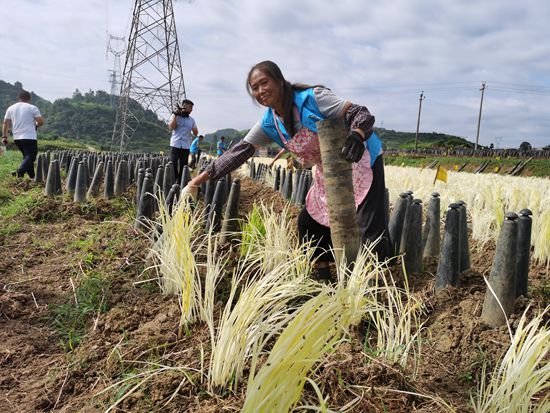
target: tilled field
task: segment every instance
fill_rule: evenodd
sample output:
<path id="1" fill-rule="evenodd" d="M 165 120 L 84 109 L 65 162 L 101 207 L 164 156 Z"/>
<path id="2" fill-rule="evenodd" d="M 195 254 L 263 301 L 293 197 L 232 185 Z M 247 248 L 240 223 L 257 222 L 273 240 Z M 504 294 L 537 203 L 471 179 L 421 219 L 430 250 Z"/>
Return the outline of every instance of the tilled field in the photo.
<path id="1" fill-rule="evenodd" d="M 68 412 L 100 412 L 116 404 L 112 411 L 139 412 L 206 412 L 239 411 L 243 404 L 246 382 L 236 392 L 226 391 L 215 394 L 208 392 L 203 372 L 211 343 L 207 326 L 199 323 L 191 326 L 183 335 L 178 336 L 179 307 L 177 297 L 161 295 L 157 283 L 147 280 L 157 276 L 146 259 L 151 241 L 131 228 L 135 212 L 127 201 L 120 199 L 115 205 L 102 201 L 80 205 L 59 199 L 43 200 L 29 208 L 28 213 L 14 217 L 8 232 L 0 244 L 0 401 L 1 411 L 26 412 L 45 411 Z M 461 275 L 460 286 L 434 293 L 435 261 L 427 262 L 424 272 L 408 276 L 411 288 L 426 305 L 424 338 L 417 371 L 388 363 L 367 344 L 368 326 L 362 325 L 350 332 L 349 338 L 324 358 L 312 376 L 330 409 L 364 412 L 448 411 L 436 398 L 441 399 L 458 411 L 471 411 L 470 393 L 475 391 L 484 363 L 493 366 L 510 343 L 507 327 L 492 329 L 482 325 L 479 317 L 486 287 L 482 277 L 490 272 L 494 249 L 490 243 L 480 246 L 470 239 L 472 268 Z M 284 205 L 278 194 L 245 177 L 242 181 L 240 214 L 245 215 L 260 199 L 281 211 Z M 531 311 L 549 304 L 548 272 L 546 268 L 532 264 L 530 270 Z M 320 406 L 314 387 L 306 383 L 303 399 L 304 404 Z M 34 184 L 24 181 L 12 184 L 12 192 L 20 197 L 33 190 Z M 82 284 L 91 282 L 94 294 L 82 295 Z M 525 298 L 516 305 L 516 314 L 521 314 L 529 302 Z M 403 279 L 401 267 L 397 265 L 390 269 L 396 279 Z M 215 311 L 221 312 L 223 300 L 221 296 Z M 299 210 L 292 206 L 291 215 L 295 218 Z M 518 316 L 513 316 L 511 325 L 517 324 Z"/>

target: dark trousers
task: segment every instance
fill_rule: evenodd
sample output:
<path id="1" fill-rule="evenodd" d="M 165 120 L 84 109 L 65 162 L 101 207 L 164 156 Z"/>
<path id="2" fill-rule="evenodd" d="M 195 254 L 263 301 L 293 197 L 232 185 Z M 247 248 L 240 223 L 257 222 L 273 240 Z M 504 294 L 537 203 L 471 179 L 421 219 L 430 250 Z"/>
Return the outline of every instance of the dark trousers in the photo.
<path id="1" fill-rule="evenodd" d="M 171 160 L 173 164 L 175 182 L 179 184 L 181 181 L 183 167 L 188 164 L 189 149 L 171 147 Z"/>
<path id="2" fill-rule="evenodd" d="M 13 141 L 23 155 L 23 159 L 17 171 L 17 177 L 23 177 L 26 172 L 31 179 L 35 178 L 34 163 L 37 157 L 38 150 L 37 145 L 37 140 L 31 139 L 17 139 Z"/>
<path id="3" fill-rule="evenodd" d="M 391 257 L 391 246 L 385 208 L 385 181 L 382 154 L 377 158 L 372 168 L 373 172 L 373 181 L 366 197 L 357 209 L 357 220 L 359 228 L 359 232 L 363 243 L 367 243 L 375 241 L 382 235 L 373 252 L 377 254 L 379 262 Z M 318 257 L 320 261 L 333 261 L 333 254 L 329 251 L 332 246 L 330 228 L 320 224 L 312 218 L 304 206 L 298 217 L 298 230 L 301 241 L 313 240 L 316 247 L 313 257 Z"/>
<path id="4" fill-rule="evenodd" d="M 191 154 L 191 161 L 189 165 L 190 168 L 195 168 L 199 159 L 200 159 L 201 151 L 199 150 L 198 152 L 194 153 Z"/>

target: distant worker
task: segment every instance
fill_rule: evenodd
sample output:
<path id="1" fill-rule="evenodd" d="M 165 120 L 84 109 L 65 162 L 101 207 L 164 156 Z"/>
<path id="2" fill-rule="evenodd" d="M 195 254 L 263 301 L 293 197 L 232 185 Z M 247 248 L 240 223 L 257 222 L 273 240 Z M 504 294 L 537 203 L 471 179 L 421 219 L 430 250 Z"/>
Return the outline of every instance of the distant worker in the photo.
<path id="1" fill-rule="evenodd" d="M 197 166 L 196 165 L 200 158 L 201 153 L 200 144 L 204 138 L 203 135 L 200 135 L 194 139 L 190 147 L 191 161 L 189 165 L 190 168 L 193 169 Z"/>
<path id="2" fill-rule="evenodd" d="M 34 164 L 38 153 L 37 142 L 37 129 L 44 124 L 43 118 L 38 108 L 30 103 L 31 99 L 31 95 L 28 91 L 22 90 L 19 94 L 18 98 L 19 102 L 10 106 L 6 111 L 3 123 L 2 141 L 3 145 L 8 143 L 8 132 L 11 127 L 14 143 L 23 155 L 23 159 L 17 171 L 12 174 L 22 178 L 26 172 L 31 179 L 35 177 Z"/>
<path id="3" fill-rule="evenodd" d="M 176 182 L 180 183 L 184 165 L 185 167 L 188 163 L 188 159 L 190 151 L 190 147 L 194 137 L 198 136 L 198 130 L 194 119 L 190 115 L 195 104 L 189 99 L 184 99 L 181 104 L 174 110 L 169 122 L 169 128 L 172 132 L 170 144 L 171 150 L 171 160 L 173 165 Z"/>
<path id="4" fill-rule="evenodd" d="M 227 149 L 227 147 L 225 143 L 225 137 L 221 135 L 220 139 L 217 144 L 217 156 L 221 156 Z"/>

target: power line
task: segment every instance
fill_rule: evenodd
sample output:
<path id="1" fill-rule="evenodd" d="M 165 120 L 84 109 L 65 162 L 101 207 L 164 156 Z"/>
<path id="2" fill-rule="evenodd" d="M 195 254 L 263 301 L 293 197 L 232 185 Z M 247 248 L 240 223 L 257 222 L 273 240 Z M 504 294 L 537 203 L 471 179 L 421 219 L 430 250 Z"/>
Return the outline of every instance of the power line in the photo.
<path id="1" fill-rule="evenodd" d="M 491 81 L 492 84 L 500 84 L 505 86 L 509 86 L 518 88 L 537 89 L 548 89 L 550 92 L 550 86 L 542 85 L 524 84 L 508 82 L 498 81 Z"/>
<path id="2" fill-rule="evenodd" d="M 524 89 L 526 90 L 509 88 L 496 87 L 492 87 L 491 90 L 502 92 L 512 93 L 526 95 L 527 95 L 550 96 L 550 90 L 548 91 L 539 91 Z"/>
<path id="3" fill-rule="evenodd" d="M 416 84 L 403 84 L 359 86 L 341 87 L 337 89 L 344 90 L 389 90 L 391 91 L 385 93 L 392 93 L 391 90 L 399 91 L 406 90 L 415 91 L 421 88 L 425 91 L 433 92 L 462 91 L 472 91 L 474 87 L 468 87 L 465 85 L 472 85 L 478 81 L 464 81 L 462 82 L 436 82 Z M 550 94 L 550 86 L 518 84 L 498 81 L 494 81 L 497 85 L 491 88 L 493 90 L 527 93 L 546 95 L 544 94 Z"/>

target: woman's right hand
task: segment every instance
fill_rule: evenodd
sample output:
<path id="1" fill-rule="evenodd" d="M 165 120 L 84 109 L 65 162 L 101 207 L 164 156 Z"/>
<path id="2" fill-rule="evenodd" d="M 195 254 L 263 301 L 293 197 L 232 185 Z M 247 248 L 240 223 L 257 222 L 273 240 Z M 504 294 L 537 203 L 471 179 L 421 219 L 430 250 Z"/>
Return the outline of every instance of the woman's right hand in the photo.
<path id="1" fill-rule="evenodd" d="M 182 198 L 186 196 L 191 198 L 194 201 L 196 201 L 198 197 L 198 192 L 199 186 L 193 185 L 189 182 L 181 191 L 181 196 Z"/>

